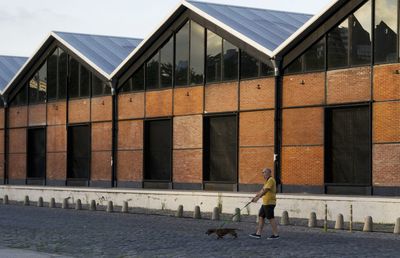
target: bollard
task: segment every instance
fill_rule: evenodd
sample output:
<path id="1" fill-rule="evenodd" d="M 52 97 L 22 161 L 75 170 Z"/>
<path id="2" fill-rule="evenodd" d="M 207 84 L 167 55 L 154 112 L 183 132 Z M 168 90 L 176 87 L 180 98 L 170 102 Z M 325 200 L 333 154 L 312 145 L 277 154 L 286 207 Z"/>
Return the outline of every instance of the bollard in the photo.
<path id="1" fill-rule="evenodd" d="M 5 195 L 3 200 L 3 204 L 6 205 L 10 204 L 9 203 L 8 195 Z"/>
<path id="2" fill-rule="evenodd" d="M 327 204 L 325 204 L 325 210 L 324 225 L 324 232 L 327 232 L 328 225 L 327 216 L 328 211 L 327 206 Z"/>
<path id="3" fill-rule="evenodd" d="M 124 201 L 122 206 L 121 211 L 123 213 L 128 213 L 128 202 L 126 201 Z"/>
<path id="4" fill-rule="evenodd" d="M 316 212 L 315 214 L 315 212 L 311 212 L 310 215 L 308 223 L 308 227 L 312 228 L 317 226 Z"/>
<path id="5" fill-rule="evenodd" d="M 240 222 L 241 220 L 240 208 L 235 208 L 235 213 L 232 219 L 233 222 Z"/>
<path id="6" fill-rule="evenodd" d="M 69 208 L 68 199 L 69 198 L 64 198 L 63 201 L 62 205 L 62 209 L 68 209 Z"/>
<path id="7" fill-rule="evenodd" d="M 344 219 L 342 214 L 338 214 L 337 217 L 337 219 L 335 225 L 335 229 L 338 230 L 343 230 L 344 228 Z"/>
<path id="8" fill-rule="evenodd" d="M 30 204 L 29 197 L 27 196 L 25 196 L 24 203 L 23 205 L 25 206 L 29 206 Z"/>
<path id="9" fill-rule="evenodd" d="M 55 202 L 55 198 L 51 198 L 49 205 L 49 208 L 55 208 L 56 206 Z"/>
<path id="10" fill-rule="evenodd" d="M 397 218 L 394 229 L 394 234 L 400 234 L 400 218 Z"/>
<path id="11" fill-rule="evenodd" d="M 373 221 L 371 216 L 367 216 L 365 219 L 365 221 L 363 229 L 364 232 L 372 232 L 373 230 Z"/>
<path id="12" fill-rule="evenodd" d="M 349 227 L 349 231 L 352 232 L 353 226 L 353 209 L 351 204 L 350 206 L 350 218 Z"/>
<path id="13" fill-rule="evenodd" d="M 200 208 L 199 206 L 195 206 L 195 208 L 193 218 L 196 219 L 201 219 L 201 215 Z"/>
<path id="14" fill-rule="evenodd" d="M 183 205 L 179 205 L 177 210 L 175 216 L 179 218 L 183 217 Z"/>
<path id="15" fill-rule="evenodd" d="M 82 210 L 82 206 L 81 201 L 80 199 L 77 199 L 75 205 L 75 210 Z"/>
<path id="16" fill-rule="evenodd" d="M 281 220 L 280 223 L 282 225 L 289 225 L 289 218 L 287 210 L 286 212 L 285 210 L 282 214 Z"/>
<path id="17" fill-rule="evenodd" d="M 219 220 L 220 218 L 220 214 L 219 209 L 218 207 L 214 207 L 212 215 L 212 220 Z"/>
<path id="18" fill-rule="evenodd" d="M 37 207 L 43 207 L 43 198 L 41 197 L 40 196 L 37 203 Z"/>
<path id="19" fill-rule="evenodd" d="M 113 212 L 113 202 L 112 201 L 108 201 L 106 212 Z"/>
<path id="20" fill-rule="evenodd" d="M 90 204 L 90 206 L 89 210 L 94 211 L 96 211 L 96 204 L 95 200 L 92 200 Z"/>

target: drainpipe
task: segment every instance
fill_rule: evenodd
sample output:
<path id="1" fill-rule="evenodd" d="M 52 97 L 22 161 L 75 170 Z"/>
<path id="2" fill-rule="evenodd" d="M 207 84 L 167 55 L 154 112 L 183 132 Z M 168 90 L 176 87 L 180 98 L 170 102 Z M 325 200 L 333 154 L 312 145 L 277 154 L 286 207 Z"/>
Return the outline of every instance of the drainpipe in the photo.
<path id="1" fill-rule="evenodd" d="M 109 83 L 111 88 L 112 100 L 112 146 L 111 167 L 112 171 L 111 186 L 113 187 L 117 187 L 117 136 L 118 126 L 117 122 L 118 110 L 118 102 L 116 90 L 117 90 L 117 80 L 114 79 L 110 82 Z"/>
<path id="2" fill-rule="evenodd" d="M 277 191 L 282 193 L 281 170 L 281 154 L 282 132 L 282 112 L 281 108 L 282 104 L 282 78 L 281 74 L 282 66 L 282 59 L 280 56 L 276 56 L 270 59 L 274 67 L 275 89 L 275 107 L 274 130 L 274 165 L 275 177 L 277 184 Z"/>
<path id="3" fill-rule="evenodd" d="M 3 96 L 0 97 L 3 99 L 4 107 L 4 147 L 3 162 L 4 168 L 3 166 L 4 172 L 3 184 L 8 184 L 8 154 L 9 150 L 8 144 L 9 146 L 8 139 L 8 118 L 9 114 L 8 108 L 8 104 L 5 97 Z"/>

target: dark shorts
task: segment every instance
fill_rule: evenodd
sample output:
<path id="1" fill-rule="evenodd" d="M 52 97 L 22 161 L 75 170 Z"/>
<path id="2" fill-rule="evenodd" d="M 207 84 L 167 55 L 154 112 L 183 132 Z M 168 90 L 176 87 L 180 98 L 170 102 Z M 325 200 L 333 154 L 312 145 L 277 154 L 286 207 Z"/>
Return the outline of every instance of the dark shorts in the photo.
<path id="1" fill-rule="evenodd" d="M 259 212 L 259 217 L 261 217 L 265 218 L 270 219 L 274 218 L 274 211 L 275 205 L 262 205 Z"/>

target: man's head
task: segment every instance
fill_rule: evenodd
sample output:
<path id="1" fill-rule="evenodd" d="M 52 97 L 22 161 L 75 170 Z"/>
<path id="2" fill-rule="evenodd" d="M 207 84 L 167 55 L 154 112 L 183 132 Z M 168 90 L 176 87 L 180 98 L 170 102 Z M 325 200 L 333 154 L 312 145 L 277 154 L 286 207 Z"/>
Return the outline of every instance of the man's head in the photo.
<path id="1" fill-rule="evenodd" d="M 267 168 L 264 168 L 262 171 L 263 176 L 266 180 L 267 179 L 272 175 L 272 173 L 271 169 Z"/>

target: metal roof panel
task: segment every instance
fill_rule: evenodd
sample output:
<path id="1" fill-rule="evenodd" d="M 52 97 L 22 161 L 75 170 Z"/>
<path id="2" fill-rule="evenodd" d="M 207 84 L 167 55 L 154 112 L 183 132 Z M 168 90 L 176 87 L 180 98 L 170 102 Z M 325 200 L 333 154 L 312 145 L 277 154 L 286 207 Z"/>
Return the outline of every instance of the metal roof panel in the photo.
<path id="1" fill-rule="evenodd" d="M 25 57 L 7 56 L 0 55 L 0 91 L 2 92 L 3 90 L 8 84 L 11 80 L 16 74 L 22 66 L 27 60 L 29 58 Z"/>

